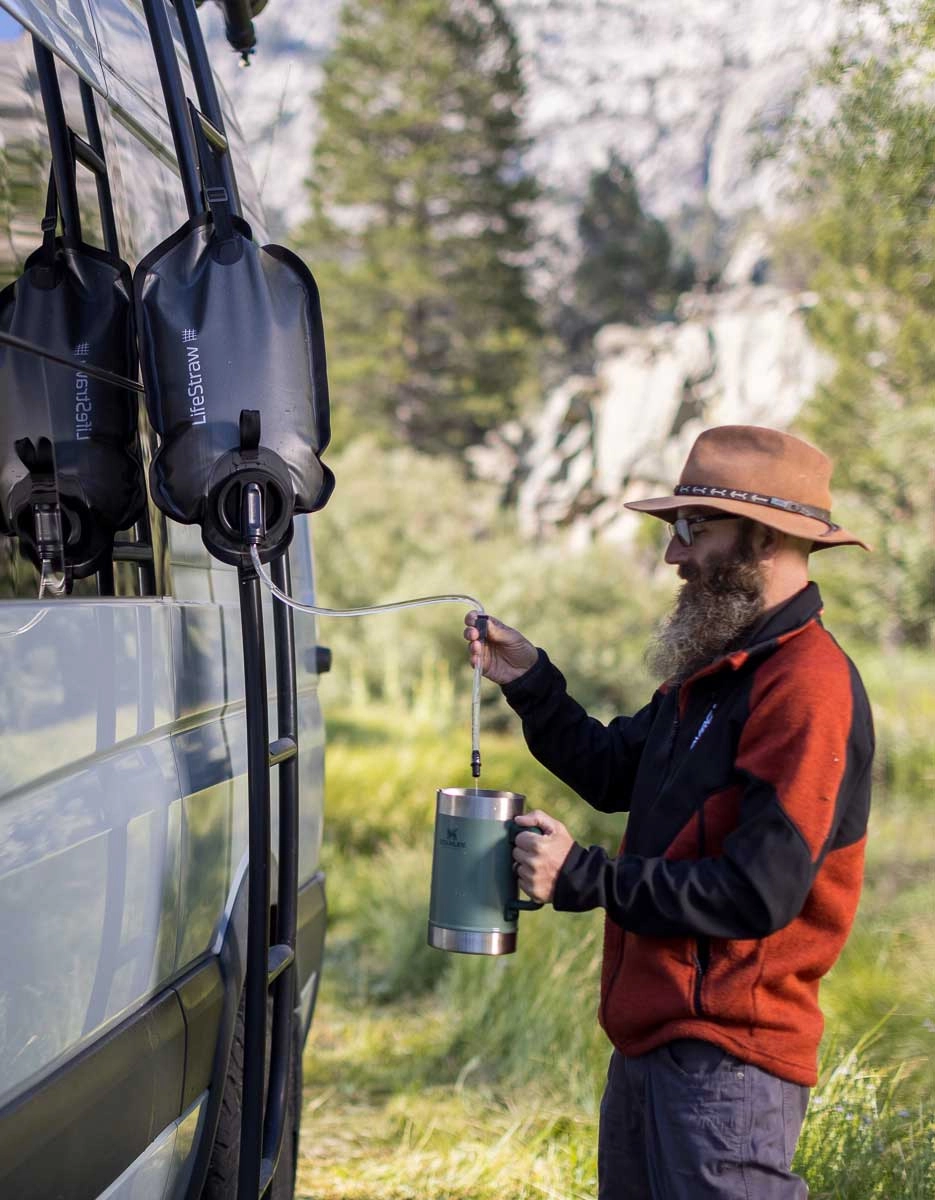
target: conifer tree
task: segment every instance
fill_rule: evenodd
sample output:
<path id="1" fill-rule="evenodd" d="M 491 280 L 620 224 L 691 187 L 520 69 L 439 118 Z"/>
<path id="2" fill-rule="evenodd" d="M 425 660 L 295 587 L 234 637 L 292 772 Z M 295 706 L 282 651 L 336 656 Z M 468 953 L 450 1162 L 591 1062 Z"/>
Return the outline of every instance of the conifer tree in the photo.
<path id="1" fill-rule="evenodd" d="M 523 94 L 517 40 L 495 0 L 346 0 L 338 37 L 318 98 L 319 131 L 311 171 L 313 215 L 302 240 L 322 292 L 337 438 L 356 429 L 389 433 L 425 450 L 458 451 L 516 412 L 529 369 L 531 336 L 536 332 L 536 311 L 525 287 L 523 257 L 529 248 L 528 206 L 536 191 L 520 165 L 524 144 L 520 116 Z"/>
<path id="2" fill-rule="evenodd" d="M 692 267 L 687 261 L 675 270 L 672 265 L 672 242 L 664 224 L 643 210 L 633 170 L 614 153 L 605 167 L 592 173 L 577 224 L 582 256 L 574 274 L 574 307 L 562 314 L 560 331 L 573 350 L 589 339 L 601 326 L 612 323 L 639 324 L 670 308 L 676 294 L 692 285 Z"/>
<path id="3" fill-rule="evenodd" d="M 827 566 L 829 595 L 834 588 L 844 610 L 867 637 L 891 643 L 935 644 L 935 471 L 932 464 L 935 441 L 935 273 L 935 110 L 931 89 L 934 78 L 928 52 L 935 27 L 935 0 L 922 0 L 913 19 L 894 25 L 888 54 L 835 51 L 823 75 L 836 100 L 835 115 L 828 123 L 808 131 L 800 143 L 805 197 L 810 201 L 809 214 L 798 230 L 797 243 L 808 281 L 820 297 L 811 319 L 812 333 L 835 362 L 835 370 L 803 414 L 799 427 L 835 459 L 835 499 L 848 526 L 861 531 L 876 551 L 870 560 L 841 559 Z"/>

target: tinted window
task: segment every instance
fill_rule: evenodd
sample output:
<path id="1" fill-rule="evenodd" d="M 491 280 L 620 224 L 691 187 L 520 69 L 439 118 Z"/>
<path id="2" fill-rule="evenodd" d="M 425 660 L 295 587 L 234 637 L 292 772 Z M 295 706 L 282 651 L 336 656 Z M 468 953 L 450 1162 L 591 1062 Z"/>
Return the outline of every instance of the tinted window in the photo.
<path id="1" fill-rule="evenodd" d="M 5 371 L 0 416 L 0 596 L 35 598 L 43 585 L 48 595 L 64 585 L 68 594 L 132 596 L 155 590 L 152 566 L 123 560 L 126 552 L 93 554 L 82 549 L 95 522 L 80 515 L 100 512 L 100 492 L 121 490 L 136 500 L 112 505 L 111 512 L 126 514 L 132 524 L 115 532 L 117 546 L 148 540 L 142 456 L 139 448 L 112 455 L 113 421 L 108 425 L 103 414 L 118 407 L 128 448 L 137 446 L 133 430 L 138 402 L 133 393 L 108 400 L 106 386 L 83 373 L 61 368 L 25 351 L 4 344 Z M 43 244 L 42 221 L 46 214 L 51 160 L 47 123 L 32 37 L 6 17 L 0 25 L 0 288 L 0 320 L 5 331 L 42 345 L 45 295 L 54 311 L 58 284 L 38 285 L 34 257 L 27 275 L 26 262 Z M 117 225 L 101 218 L 108 204 L 97 173 L 79 162 L 74 171 L 74 229 L 84 245 L 114 251 Z M 69 67 L 57 62 L 51 76 L 60 93 L 66 126 L 85 141 L 100 148 L 99 119 L 104 105 Z M 90 277 L 106 297 L 114 292 L 115 267 L 89 254 L 73 268 L 80 289 Z M 66 341 L 65 351 L 51 333 L 49 346 L 80 360 L 86 343 Z M 61 527 L 63 551 L 57 552 L 54 537 L 39 551 L 39 531 Z M 82 511 L 82 478 L 97 491 Z M 59 279 L 61 264 L 59 260 L 43 280 Z M 153 436 L 145 423 L 142 432 L 147 452 Z M 70 329 L 70 310 L 66 310 L 59 327 Z M 45 553 L 45 586 L 38 563 Z M 68 554 L 79 564 L 65 570 Z M 116 339 L 126 345 L 127 336 L 118 329 Z M 68 197 L 58 205 L 69 212 Z"/>

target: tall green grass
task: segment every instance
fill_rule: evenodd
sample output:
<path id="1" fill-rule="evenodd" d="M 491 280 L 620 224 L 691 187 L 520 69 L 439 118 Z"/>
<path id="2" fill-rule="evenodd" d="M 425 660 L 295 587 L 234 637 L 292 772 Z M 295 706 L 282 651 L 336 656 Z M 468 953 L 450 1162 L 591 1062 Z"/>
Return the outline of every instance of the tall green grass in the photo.
<path id="1" fill-rule="evenodd" d="M 833 1044 L 826 1049 L 820 1085 L 813 1094 L 797 1148 L 795 1167 L 809 1183 L 811 1200 L 918 1200 L 935 1195 L 935 1106 L 932 1095 L 911 1105 L 901 1098 L 900 1083 L 912 1068 L 897 1062 L 884 1067 L 867 1066 L 867 1051 L 885 1032 L 885 1025 L 868 1031 L 850 1051 L 840 1055 Z"/>
<path id="2" fill-rule="evenodd" d="M 435 789 L 470 783 L 468 714 L 452 727 L 430 703 L 421 709 L 345 709 L 329 718 L 325 864 L 328 875 L 330 916 L 325 978 L 306 1066 L 308 1103 L 299 1194 L 322 1200 L 523 1200 L 527 1197 L 593 1200 L 596 1115 L 609 1050 L 596 1021 L 602 914 L 555 914 L 550 908 L 521 916 L 518 952 L 500 959 L 443 954 L 425 945 Z M 821 1079 L 812 1099 L 796 1158 L 816 1200 L 930 1200 L 935 1193 L 935 938 L 931 919 L 935 904 L 931 719 L 935 712 L 935 682 L 913 655 L 898 661 L 866 655 L 857 658 L 876 704 L 879 753 L 863 901 L 851 940 L 821 989 L 827 1024 Z M 625 818 L 596 815 L 529 757 L 515 726 L 511 733 L 484 732 L 482 786 L 525 792 L 529 807 L 543 807 L 565 821 L 577 838 L 616 849 Z"/>

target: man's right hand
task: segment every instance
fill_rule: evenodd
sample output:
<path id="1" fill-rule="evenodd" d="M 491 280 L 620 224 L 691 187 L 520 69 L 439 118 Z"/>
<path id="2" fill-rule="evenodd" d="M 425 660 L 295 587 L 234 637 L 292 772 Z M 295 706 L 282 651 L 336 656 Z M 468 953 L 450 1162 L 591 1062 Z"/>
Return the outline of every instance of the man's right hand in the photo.
<path id="1" fill-rule="evenodd" d="M 487 618 L 487 636 L 482 642 L 476 624 L 479 614 L 475 609 L 466 614 L 464 636 L 469 643 L 471 664 L 475 666 L 480 660 L 483 676 L 500 685 L 508 683 L 526 673 L 537 662 L 538 654 L 536 647 L 518 631 L 489 616 Z"/>

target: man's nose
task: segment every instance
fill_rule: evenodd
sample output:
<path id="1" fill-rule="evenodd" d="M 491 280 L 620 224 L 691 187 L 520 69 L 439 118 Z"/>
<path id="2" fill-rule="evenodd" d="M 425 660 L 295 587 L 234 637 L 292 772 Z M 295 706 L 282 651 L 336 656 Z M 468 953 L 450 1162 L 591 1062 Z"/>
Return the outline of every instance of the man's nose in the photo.
<path id="1" fill-rule="evenodd" d="M 673 532 L 669 540 L 664 557 L 664 561 L 670 565 L 677 565 L 686 562 L 691 558 L 692 552 L 692 547 L 686 547 L 681 541 L 677 535 Z"/>

